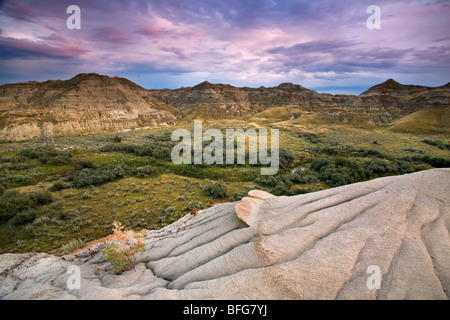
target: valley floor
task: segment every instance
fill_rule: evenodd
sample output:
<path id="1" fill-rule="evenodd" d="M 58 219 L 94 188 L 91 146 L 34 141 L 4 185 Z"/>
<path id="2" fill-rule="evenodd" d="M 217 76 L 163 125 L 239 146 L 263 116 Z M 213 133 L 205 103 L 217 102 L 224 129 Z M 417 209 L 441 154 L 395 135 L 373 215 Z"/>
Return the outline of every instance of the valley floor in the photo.
<path id="1" fill-rule="evenodd" d="M 43 147 L 41 140 L 0 143 L 0 253 L 46 252 L 59 255 L 73 251 L 88 242 L 111 234 L 112 222 L 118 220 L 128 229 L 139 230 L 159 229 L 187 215 L 191 215 L 216 203 L 241 200 L 249 190 L 260 189 L 279 195 L 297 195 L 376 178 L 442 167 L 450 167 L 450 137 L 446 134 L 425 134 L 392 132 L 387 129 L 361 129 L 335 126 L 302 126 L 281 122 L 276 123 L 227 121 L 215 122 L 207 121 L 203 128 L 213 127 L 223 130 L 227 128 L 280 128 L 280 171 L 274 176 L 260 177 L 260 167 L 255 165 L 192 166 L 188 165 L 177 166 L 171 162 L 170 153 L 174 143 L 169 140 L 173 128 L 138 130 L 116 133 L 63 137 L 55 137 L 55 146 Z M 183 127 L 193 129 L 191 122 Z"/>

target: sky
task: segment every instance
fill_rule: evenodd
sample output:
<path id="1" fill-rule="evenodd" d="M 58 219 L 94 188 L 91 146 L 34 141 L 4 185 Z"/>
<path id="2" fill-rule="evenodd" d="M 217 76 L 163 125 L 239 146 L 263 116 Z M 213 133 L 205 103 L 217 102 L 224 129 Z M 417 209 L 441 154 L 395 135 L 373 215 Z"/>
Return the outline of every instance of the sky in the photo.
<path id="1" fill-rule="evenodd" d="M 45 81 L 51 79 L 69 79 L 80 73 L 96 73 L 126 78 L 147 89 L 176 88 L 193 86 L 206 80 L 212 83 L 225 83 L 241 87 L 275 86 L 284 82 L 291 82 L 319 92 L 359 94 L 369 87 L 391 78 L 401 83 L 431 86 L 440 86 L 450 82 L 450 0 L 338 0 L 150 0 L 146 1 L 106 0 L 0 0 L 0 84 L 29 81 Z M 73 13 L 66 13 L 70 4 L 80 7 L 80 29 L 69 29 L 66 23 Z M 369 29 L 366 22 L 373 13 L 366 11 L 371 4 L 380 7 L 380 29 Z"/>

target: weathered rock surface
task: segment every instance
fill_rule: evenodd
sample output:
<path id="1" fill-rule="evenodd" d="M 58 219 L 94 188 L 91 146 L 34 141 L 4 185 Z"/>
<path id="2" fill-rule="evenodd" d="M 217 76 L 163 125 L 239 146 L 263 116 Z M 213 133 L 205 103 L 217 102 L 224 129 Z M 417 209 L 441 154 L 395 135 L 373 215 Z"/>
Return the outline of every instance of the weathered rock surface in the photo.
<path id="1" fill-rule="evenodd" d="M 178 110 L 152 97 L 147 90 L 124 78 L 112 77 L 92 74 L 80 74 L 66 81 L 56 80 L 41 82 L 30 82 L 4 85 L 0 86 L 0 140 L 21 140 L 41 137 L 42 131 L 46 130 L 48 134 L 56 136 L 112 131 L 172 124 L 177 121 Z"/>
<path id="2" fill-rule="evenodd" d="M 94 246 L 73 256 L 56 257 L 45 254 L 6 254 L 0 256 L 0 298 L 5 299 L 448 299 L 450 286 L 450 169 L 435 169 L 402 176 L 381 178 L 370 181 L 293 197 L 275 197 L 263 192 L 253 191 L 242 202 L 221 204 L 200 212 L 197 216 L 188 215 L 164 229 L 146 232 L 146 252 L 139 255 L 135 268 L 120 275 L 111 275 L 105 270 L 108 265 L 100 254 L 106 243 Z M 68 289 L 66 281 L 71 274 L 66 272 L 72 264 L 80 267 L 81 289 Z M 366 272 L 371 265 L 380 270 L 380 289 L 374 288 L 367 284 L 376 275 Z"/>
<path id="3" fill-rule="evenodd" d="M 243 117 L 274 121 L 296 121 L 300 124 L 307 125 L 311 123 L 328 124 L 344 124 L 373 127 L 381 125 L 387 126 L 409 114 L 424 110 L 437 116 L 427 130 L 434 132 L 449 132 L 448 115 L 450 96 L 449 84 L 435 88 L 400 84 L 391 79 L 370 89 L 358 96 L 350 95 L 335 95 L 320 93 L 295 84 L 284 83 L 272 88 L 240 88 L 229 85 L 204 82 L 196 86 L 171 90 L 147 90 L 126 79 L 90 73 L 78 75 L 68 80 L 51 80 L 44 82 L 31 81 L 24 83 L 7 84 L 0 86 L 0 140 L 21 140 L 37 138 L 47 135 L 69 135 L 123 130 L 175 124 L 182 118 L 189 121 L 195 118 L 210 119 L 239 119 Z M 409 125 L 401 130 L 414 131 L 415 125 Z M 288 108 L 289 112 L 278 112 L 277 108 Z"/>

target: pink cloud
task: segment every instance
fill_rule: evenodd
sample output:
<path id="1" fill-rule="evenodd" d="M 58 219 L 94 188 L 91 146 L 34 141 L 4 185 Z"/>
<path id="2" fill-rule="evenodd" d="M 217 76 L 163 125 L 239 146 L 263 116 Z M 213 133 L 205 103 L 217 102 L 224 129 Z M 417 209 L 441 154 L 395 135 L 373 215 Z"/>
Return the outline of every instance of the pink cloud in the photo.
<path id="1" fill-rule="evenodd" d="M 157 37 L 157 38 L 166 36 L 172 34 L 172 32 L 167 30 L 163 29 L 156 28 L 152 26 L 145 26 L 141 28 L 137 31 L 140 34 L 153 37 Z"/>
<path id="2" fill-rule="evenodd" d="M 17 58 L 39 56 L 54 58 L 77 58 L 83 54 L 89 52 L 89 50 L 79 45 L 73 46 L 51 46 L 46 44 L 34 42 L 29 40 L 0 37 L 0 48 L 1 46 L 0 55 L 6 58 Z"/>
<path id="3" fill-rule="evenodd" d="M 3 4 L 2 8 L 1 8 L 4 15 L 11 17 L 18 20 L 29 21 L 33 21 L 36 17 L 36 15 L 31 8 L 21 4 L 14 0 L 8 0 Z"/>
<path id="4" fill-rule="evenodd" d="M 98 41 L 115 42 L 124 42 L 128 40 L 128 37 L 119 29 L 115 27 L 102 27 L 98 28 L 94 31 L 93 36 L 94 40 Z"/>

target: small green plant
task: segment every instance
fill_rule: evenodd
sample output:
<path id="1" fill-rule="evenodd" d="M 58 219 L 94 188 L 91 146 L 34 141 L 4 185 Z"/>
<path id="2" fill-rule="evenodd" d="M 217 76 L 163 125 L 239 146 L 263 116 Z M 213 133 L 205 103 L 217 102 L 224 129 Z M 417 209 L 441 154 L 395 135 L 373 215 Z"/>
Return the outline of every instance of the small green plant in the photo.
<path id="1" fill-rule="evenodd" d="M 212 182 L 208 184 L 203 188 L 203 193 L 208 196 L 210 196 L 216 198 L 225 198 L 227 195 L 227 190 L 225 185 L 221 183 L 217 182 Z"/>
<path id="2" fill-rule="evenodd" d="M 113 140 L 115 143 L 119 143 L 123 140 L 122 139 L 120 136 L 116 135 L 113 139 Z"/>
<path id="3" fill-rule="evenodd" d="M 114 226 L 113 230 L 115 243 L 111 243 L 108 247 L 103 250 L 102 254 L 111 264 L 112 271 L 117 274 L 119 274 L 127 270 L 131 270 L 136 261 L 136 253 L 145 251 L 144 242 L 144 236 L 140 235 L 133 235 L 134 232 L 130 230 L 125 230 L 121 223 L 117 221 L 112 222 Z"/>
<path id="4" fill-rule="evenodd" d="M 69 254 L 80 248 L 84 246 L 85 242 L 83 240 L 79 239 L 72 239 L 66 244 L 62 246 L 62 249 L 65 254 Z"/>

